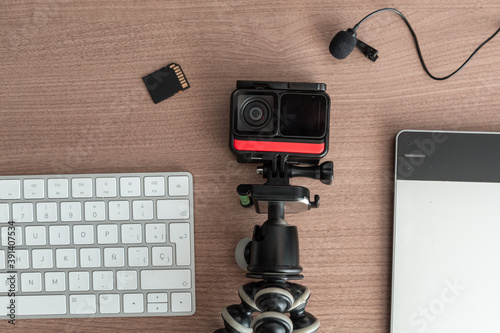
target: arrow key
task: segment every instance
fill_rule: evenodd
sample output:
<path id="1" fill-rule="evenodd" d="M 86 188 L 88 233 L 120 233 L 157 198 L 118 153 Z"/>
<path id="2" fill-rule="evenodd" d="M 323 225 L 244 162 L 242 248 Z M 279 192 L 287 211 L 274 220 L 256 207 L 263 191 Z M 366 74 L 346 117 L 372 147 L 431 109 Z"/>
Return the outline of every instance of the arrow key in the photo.
<path id="1" fill-rule="evenodd" d="M 144 304 L 143 295 L 141 294 L 124 294 L 123 297 L 123 305 L 124 313 L 143 313 L 144 311 Z"/>
<path id="2" fill-rule="evenodd" d="M 192 308 L 191 306 L 191 302 L 192 296 L 190 292 L 183 292 L 181 293 L 171 293 L 172 312 L 191 312 Z"/>
<path id="3" fill-rule="evenodd" d="M 152 313 L 167 312 L 167 304 L 169 303 L 148 303 L 148 312 Z"/>

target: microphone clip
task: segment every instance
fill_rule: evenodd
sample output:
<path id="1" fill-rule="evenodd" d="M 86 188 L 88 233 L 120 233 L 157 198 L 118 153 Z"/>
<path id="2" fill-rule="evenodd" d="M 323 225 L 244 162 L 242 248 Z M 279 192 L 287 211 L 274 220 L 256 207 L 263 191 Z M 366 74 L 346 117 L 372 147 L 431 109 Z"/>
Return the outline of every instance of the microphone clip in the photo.
<path id="1" fill-rule="evenodd" d="M 378 51 L 365 43 L 357 39 L 356 47 L 369 59 L 374 62 L 378 59 Z"/>

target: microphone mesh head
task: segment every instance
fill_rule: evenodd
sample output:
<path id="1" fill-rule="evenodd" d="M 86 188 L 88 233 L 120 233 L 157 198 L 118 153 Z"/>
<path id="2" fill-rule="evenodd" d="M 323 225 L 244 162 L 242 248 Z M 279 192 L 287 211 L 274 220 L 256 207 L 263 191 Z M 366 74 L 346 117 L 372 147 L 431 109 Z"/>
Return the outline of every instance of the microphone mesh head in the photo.
<path id="1" fill-rule="evenodd" d="M 343 59 L 347 57 L 353 50 L 356 46 L 357 40 L 352 34 L 346 31 L 339 31 L 333 38 L 330 44 L 329 48 L 330 52 L 335 58 L 339 59 Z"/>

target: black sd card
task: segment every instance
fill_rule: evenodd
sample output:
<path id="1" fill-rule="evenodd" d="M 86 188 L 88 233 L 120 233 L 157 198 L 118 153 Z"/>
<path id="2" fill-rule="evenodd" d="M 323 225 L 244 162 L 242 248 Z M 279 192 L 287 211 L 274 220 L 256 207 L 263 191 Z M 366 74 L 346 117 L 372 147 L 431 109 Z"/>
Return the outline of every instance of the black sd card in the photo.
<path id="1" fill-rule="evenodd" d="M 190 86 L 179 64 L 172 63 L 172 64 L 158 70 L 153 73 L 143 77 L 143 80 L 155 104 L 156 104 L 180 92 L 189 88 Z"/>

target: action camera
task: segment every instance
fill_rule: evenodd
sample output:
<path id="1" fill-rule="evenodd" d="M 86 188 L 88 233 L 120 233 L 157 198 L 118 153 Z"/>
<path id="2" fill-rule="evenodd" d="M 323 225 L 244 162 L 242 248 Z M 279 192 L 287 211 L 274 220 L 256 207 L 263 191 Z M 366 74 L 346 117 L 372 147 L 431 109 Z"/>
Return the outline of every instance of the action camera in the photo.
<path id="1" fill-rule="evenodd" d="M 271 160 L 280 155 L 290 162 L 307 163 L 315 163 L 327 154 L 328 150 L 330 103 L 330 99 L 326 91 L 326 84 L 320 83 L 297 83 L 250 81 L 237 81 L 237 89 L 232 93 L 231 102 L 230 148 L 237 157 L 238 162 L 258 162 L 264 160 Z"/>

